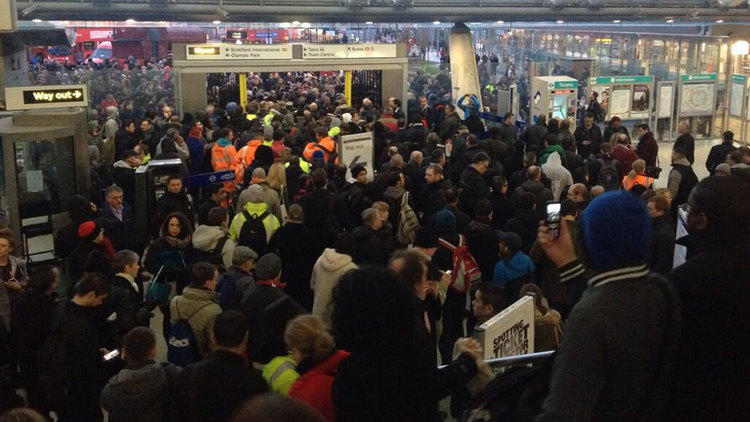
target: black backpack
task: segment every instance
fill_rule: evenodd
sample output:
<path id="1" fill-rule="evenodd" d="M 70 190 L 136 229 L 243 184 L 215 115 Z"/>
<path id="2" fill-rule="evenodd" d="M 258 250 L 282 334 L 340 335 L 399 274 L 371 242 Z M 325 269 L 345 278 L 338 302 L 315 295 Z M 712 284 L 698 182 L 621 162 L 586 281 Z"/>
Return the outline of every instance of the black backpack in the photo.
<path id="1" fill-rule="evenodd" d="M 222 273 L 226 270 L 222 256 L 222 252 L 225 245 L 228 239 L 228 236 L 223 236 L 217 243 L 217 245 L 211 251 L 207 251 L 195 248 L 193 251 L 193 257 L 194 262 L 205 262 L 210 263 L 216 265 L 221 273 Z"/>
<path id="2" fill-rule="evenodd" d="M 622 182 L 615 164 L 615 160 L 613 159 L 606 160 L 602 158 L 597 159 L 601 165 L 598 176 L 597 183 L 603 187 L 604 187 L 605 191 L 612 191 L 620 189 Z"/>
<path id="3" fill-rule="evenodd" d="M 251 215 L 247 210 L 243 210 L 242 212 L 246 220 L 241 228 L 238 240 L 238 245 L 249 247 L 259 255 L 257 256 L 263 256 L 268 252 L 267 235 L 263 221 L 270 213 L 269 211 L 265 211 L 259 215 Z"/>

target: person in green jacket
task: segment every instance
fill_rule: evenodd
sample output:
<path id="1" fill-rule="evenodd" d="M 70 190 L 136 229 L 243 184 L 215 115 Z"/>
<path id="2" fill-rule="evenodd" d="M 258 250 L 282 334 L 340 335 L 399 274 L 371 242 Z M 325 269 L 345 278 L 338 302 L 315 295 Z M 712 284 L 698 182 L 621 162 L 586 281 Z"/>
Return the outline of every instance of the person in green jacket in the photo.
<path id="1" fill-rule="evenodd" d="M 538 152 L 539 160 L 539 165 L 545 164 L 550 154 L 554 152 L 558 152 L 564 164 L 566 155 L 563 147 L 559 145 L 557 140 L 557 136 L 553 134 L 548 134 L 545 139 L 545 148 Z"/>

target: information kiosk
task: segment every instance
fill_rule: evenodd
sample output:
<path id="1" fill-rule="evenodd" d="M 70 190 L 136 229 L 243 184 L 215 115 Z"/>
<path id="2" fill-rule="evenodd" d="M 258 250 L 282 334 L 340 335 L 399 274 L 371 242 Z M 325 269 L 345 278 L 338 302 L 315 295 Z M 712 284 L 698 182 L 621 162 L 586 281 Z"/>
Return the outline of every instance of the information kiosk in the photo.
<path id="1" fill-rule="evenodd" d="M 140 166 L 136 169 L 135 176 L 135 197 L 134 212 L 136 223 L 136 231 L 139 242 L 145 243 L 149 238 L 155 219 L 155 206 L 158 199 L 166 190 L 166 179 L 171 174 L 179 174 L 182 166 L 182 161 L 178 158 L 173 159 L 151 160 L 146 164 Z"/>
<path id="2" fill-rule="evenodd" d="M 596 92 L 598 101 L 606 114 L 606 121 L 616 116 L 625 121 L 639 121 L 646 122 L 650 121 L 653 107 L 654 76 L 647 75 L 639 76 L 599 76 L 589 78 L 588 92 L 589 98 L 592 92 Z"/>
<path id="3" fill-rule="evenodd" d="M 546 116 L 547 121 L 556 118 L 560 120 L 567 119 L 570 121 L 570 128 L 571 132 L 575 131 L 578 93 L 578 80 L 565 76 L 548 76 L 546 77 L 534 77 L 531 82 L 530 98 L 531 124 L 535 123 L 540 115 Z"/>
<path id="4" fill-rule="evenodd" d="M 713 73 L 706 74 L 682 75 L 679 81 L 677 104 L 676 122 L 687 121 L 690 127 L 690 131 L 693 135 L 695 139 L 707 139 L 711 137 L 715 120 L 716 106 L 717 74 Z"/>

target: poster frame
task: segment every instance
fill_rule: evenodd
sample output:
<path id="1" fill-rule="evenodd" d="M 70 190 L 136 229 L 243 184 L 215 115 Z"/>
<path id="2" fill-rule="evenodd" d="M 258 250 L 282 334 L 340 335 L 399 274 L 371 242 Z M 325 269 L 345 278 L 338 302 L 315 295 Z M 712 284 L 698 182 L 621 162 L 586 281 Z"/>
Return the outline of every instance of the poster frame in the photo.
<path id="1" fill-rule="evenodd" d="M 705 74 L 689 74 L 681 75 L 678 81 L 678 86 L 676 98 L 677 104 L 677 112 L 674 117 L 674 127 L 676 130 L 676 125 L 684 118 L 705 117 L 710 117 L 711 133 L 714 128 L 716 116 L 716 108 L 714 104 L 710 113 L 684 113 L 682 109 L 682 99 L 685 85 L 700 84 L 712 84 L 714 103 L 715 103 L 717 95 L 717 83 L 718 81 L 716 73 L 709 73 Z M 672 135 L 674 136 L 676 131 L 672 129 Z M 705 138 L 695 138 L 698 139 L 707 139 Z"/>

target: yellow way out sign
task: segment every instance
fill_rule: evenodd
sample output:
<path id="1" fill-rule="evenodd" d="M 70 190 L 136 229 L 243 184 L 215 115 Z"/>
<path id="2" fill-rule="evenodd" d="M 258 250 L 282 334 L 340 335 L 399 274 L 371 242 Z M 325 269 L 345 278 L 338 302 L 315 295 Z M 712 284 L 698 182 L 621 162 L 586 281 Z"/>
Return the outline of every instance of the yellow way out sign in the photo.
<path id="1" fill-rule="evenodd" d="M 20 87 L 9 87 L 5 89 L 6 110 L 21 110 L 70 107 L 84 107 L 88 105 L 88 100 L 87 89 L 85 85 L 56 85 L 52 86 Z"/>

